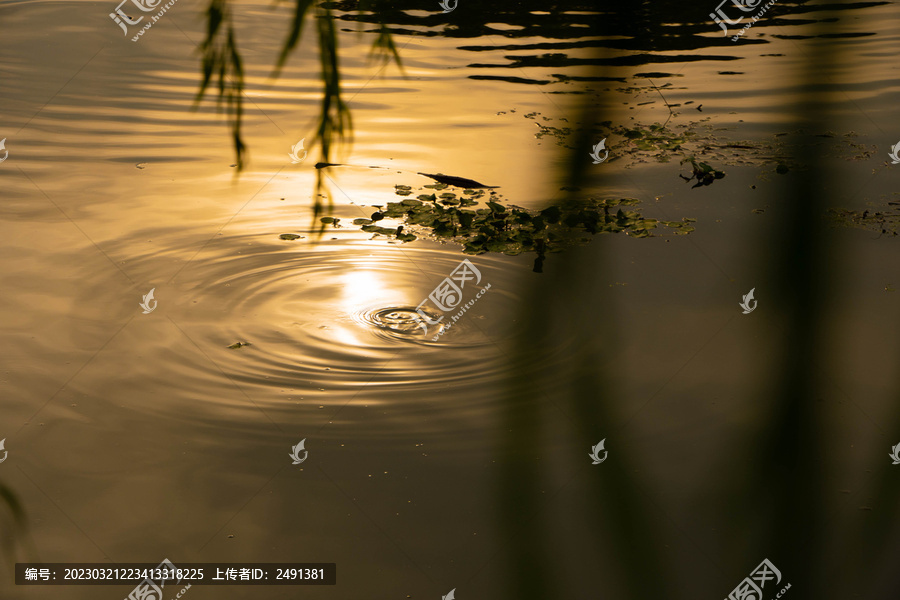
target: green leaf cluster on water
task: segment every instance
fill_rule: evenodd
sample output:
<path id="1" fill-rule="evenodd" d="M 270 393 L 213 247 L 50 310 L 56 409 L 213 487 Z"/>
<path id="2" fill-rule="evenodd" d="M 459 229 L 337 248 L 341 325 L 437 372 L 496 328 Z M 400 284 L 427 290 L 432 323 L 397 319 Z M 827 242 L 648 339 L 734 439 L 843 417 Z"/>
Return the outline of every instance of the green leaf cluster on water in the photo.
<path id="1" fill-rule="evenodd" d="M 884 235 L 897 236 L 900 229 L 900 214 L 895 210 L 885 208 L 879 209 L 854 210 L 831 208 L 828 215 L 834 223 L 841 226 L 868 230 L 878 232 Z M 898 205 L 900 202 L 893 202 L 892 205 Z"/>
<path id="2" fill-rule="evenodd" d="M 725 173 L 715 169 L 708 164 L 703 162 L 697 162 L 694 157 L 689 157 L 681 161 L 681 165 L 688 161 L 692 167 L 692 173 L 691 177 L 679 176 L 686 181 L 689 182 L 696 179 L 697 183 L 692 188 L 711 185 L 716 179 L 721 179 L 725 177 Z"/>
<path id="3" fill-rule="evenodd" d="M 646 127 L 638 126 L 631 128 L 618 127 L 615 131 L 630 141 L 635 148 L 641 151 L 660 151 L 677 152 L 681 150 L 682 146 L 693 133 L 689 131 L 676 132 L 666 128 L 662 125 L 656 123 Z"/>
<path id="4" fill-rule="evenodd" d="M 442 191 L 449 186 L 437 184 L 423 187 L 434 189 L 433 193 L 421 193 L 414 199 L 412 187 L 396 185 L 394 192 L 405 199 L 388 203 L 386 208 L 377 211 L 368 219 L 355 219 L 353 224 L 361 227 L 362 231 L 393 237 L 403 242 L 412 241 L 419 237 L 461 243 L 465 254 L 500 253 L 512 256 L 534 251 L 541 259 L 547 252 L 559 252 L 569 247 L 589 242 L 592 235 L 600 233 L 620 233 L 639 238 L 651 237 L 660 227 L 668 228 L 672 233 L 685 235 L 694 230 L 691 219 L 672 221 L 645 218 L 635 207 L 641 202 L 636 199 L 587 199 L 579 201 L 569 201 L 540 210 L 532 210 L 500 203 L 500 195 L 493 191 L 488 196 L 484 190 L 466 190 L 459 194 Z M 386 219 L 403 221 L 398 227 L 385 227 L 375 223 Z"/>

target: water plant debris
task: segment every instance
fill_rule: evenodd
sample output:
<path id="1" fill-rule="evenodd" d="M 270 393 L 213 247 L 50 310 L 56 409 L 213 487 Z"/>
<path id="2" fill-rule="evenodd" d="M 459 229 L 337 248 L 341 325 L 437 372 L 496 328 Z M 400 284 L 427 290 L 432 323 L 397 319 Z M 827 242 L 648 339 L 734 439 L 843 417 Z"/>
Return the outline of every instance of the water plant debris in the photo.
<path id="1" fill-rule="evenodd" d="M 685 235 L 693 231 L 696 219 L 684 218 L 680 222 L 645 218 L 635 207 L 641 203 L 638 199 L 592 198 L 565 201 L 540 210 L 528 209 L 501 203 L 501 196 L 494 191 L 487 195 L 484 190 L 465 189 L 460 196 L 450 192 L 422 194 L 413 199 L 411 186 L 397 185 L 394 193 L 405 198 L 398 202 L 389 202 L 386 208 L 377 210 L 369 219 L 361 218 L 352 221 L 364 231 L 407 242 L 422 238 L 460 243 L 464 253 L 474 255 L 493 252 L 514 256 L 524 253 L 536 253 L 534 272 L 541 272 L 546 255 L 589 242 L 592 236 L 599 233 L 623 233 L 631 237 L 644 238 L 657 235 L 667 230 L 674 234 Z M 374 224 L 388 218 L 400 223 L 397 227 Z M 440 183 L 423 187 L 440 192 L 449 185 Z"/>
<path id="2" fill-rule="evenodd" d="M 689 162 L 692 167 L 692 174 L 690 178 L 680 174 L 678 176 L 688 182 L 696 178 L 697 182 L 692 188 L 693 189 L 698 187 L 711 185 L 715 180 L 725 178 L 725 173 L 717 170 L 706 163 L 702 162 L 697 162 L 692 156 L 681 161 L 682 164 Z"/>
<path id="3" fill-rule="evenodd" d="M 486 185 L 471 179 L 441 174 L 431 174 L 419 172 L 414 173 L 430 178 L 443 184 L 461 188 L 474 189 L 495 189 L 499 187 Z M 347 167 L 377 169 L 393 169 L 393 168 L 378 166 L 365 166 L 320 162 L 315 164 L 315 169 L 320 169 L 330 167 Z M 401 169 L 394 169 L 400 172 L 414 172 Z"/>

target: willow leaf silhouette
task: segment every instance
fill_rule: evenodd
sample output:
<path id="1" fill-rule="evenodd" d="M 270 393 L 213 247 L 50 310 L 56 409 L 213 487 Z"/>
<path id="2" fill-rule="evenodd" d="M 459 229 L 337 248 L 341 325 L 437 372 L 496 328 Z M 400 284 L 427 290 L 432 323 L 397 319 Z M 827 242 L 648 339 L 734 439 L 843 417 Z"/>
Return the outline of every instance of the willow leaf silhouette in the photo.
<path id="1" fill-rule="evenodd" d="M 312 145 L 321 144 L 322 154 L 327 161 L 335 142 L 352 142 L 352 120 L 349 108 L 341 95 L 337 37 L 331 5 L 326 3 L 318 4 L 310 0 L 294 0 L 294 11 L 291 23 L 271 76 L 278 77 L 291 52 L 296 49 L 302 37 L 304 23 L 307 18 L 314 18 L 318 42 L 323 95 Z M 242 59 L 234 31 L 228 0 L 210 0 L 206 13 L 207 34 L 200 46 L 202 78 L 194 104 L 195 109 L 205 96 L 212 83 L 217 87 L 217 106 L 225 109 L 235 152 L 238 173 L 243 170 L 247 149 L 242 136 L 244 91 L 245 87 Z M 393 59 L 402 70 L 400 56 L 390 30 L 384 21 L 380 21 L 380 27 L 373 42 L 370 55 L 380 55 L 387 62 Z M 367 12 L 382 14 L 375 3 L 361 2 L 356 10 L 360 14 Z M 319 193 L 323 192 L 322 197 L 330 198 L 319 178 L 317 188 L 315 213 L 320 213 L 322 209 Z"/>
<path id="2" fill-rule="evenodd" d="M 235 152 L 238 171 L 243 169 L 246 147 L 241 136 L 243 112 L 244 74 L 242 60 L 237 45 L 227 0 L 211 0 L 207 13 L 207 35 L 199 47 L 202 54 L 202 80 L 192 108 L 196 110 L 214 79 L 218 89 L 217 108 L 221 109 L 224 103 Z"/>

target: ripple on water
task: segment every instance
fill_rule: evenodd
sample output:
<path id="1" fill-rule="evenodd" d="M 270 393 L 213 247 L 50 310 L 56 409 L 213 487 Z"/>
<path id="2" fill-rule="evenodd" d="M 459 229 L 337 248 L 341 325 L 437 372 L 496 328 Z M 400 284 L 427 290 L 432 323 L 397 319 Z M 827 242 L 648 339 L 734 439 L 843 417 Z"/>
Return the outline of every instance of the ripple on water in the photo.
<path id="1" fill-rule="evenodd" d="M 212 251 L 217 255 L 196 260 L 179 278 L 180 305 L 170 316 L 242 388 L 276 392 L 266 395 L 272 402 L 302 399 L 303 403 L 352 397 L 366 385 L 365 398 L 371 401 L 374 394 L 382 402 L 422 401 L 423 393 L 459 387 L 467 402 L 487 402 L 488 383 L 500 382 L 507 366 L 499 346 L 512 334 L 512 320 L 517 310 L 517 278 L 522 267 L 506 257 L 469 257 L 483 275 L 479 286 L 464 288 L 463 303 L 471 301 L 487 282 L 492 287 L 458 320 L 448 327 L 451 317 L 425 305 L 420 308 L 436 323 L 423 328 L 415 307 L 465 258 L 454 248 L 430 245 L 400 247 L 379 242 L 348 242 L 290 247 L 234 240 L 218 247 L 241 248 L 240 254 Z M 222 376 L 209 361 L 183 361 L 183 357 L 171 357 L 182 362 L 174 368 L 201 370 L 203 378 Z M 232 350 L 226 347 L 239 341 L 252 345 Z"/>
<path id="2" fill-rule="evenodd" d="M 422 307 L 388 307 L 356 312 L 355 314 L 360 322 L 375 328 L 378 333 L 390 338 L 425 343 L 432 336 L 442 334 L 446 328 L 442 318 L 444 315 L 438 311 Z M 430 321 L 437 322 L 433 325 L 425 322 L 417 310 L 424 312 Z"/>

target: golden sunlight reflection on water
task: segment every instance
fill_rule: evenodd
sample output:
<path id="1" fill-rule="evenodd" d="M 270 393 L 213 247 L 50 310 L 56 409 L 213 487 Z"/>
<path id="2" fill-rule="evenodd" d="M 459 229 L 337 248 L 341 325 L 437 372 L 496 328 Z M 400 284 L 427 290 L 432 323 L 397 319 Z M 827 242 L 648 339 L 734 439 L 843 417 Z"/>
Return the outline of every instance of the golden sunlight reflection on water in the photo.
<path id="1" fill-rule="evenodd" d="M 501 597 L 505 590 L 492 562 L 500 545 L 492 504 L 502 406 L 524 402 L 504 387 L 515 370 L 548 372 L 542 435 L 521 442 L 536 464 L 560 466 L 539 484 L 540 494 L 591 467 L 569 460 L 570 412 L 562 391 L 585 374 L 607 368 L 614 393 L 588 388 L 580 400 L 609 401 L 614 419 L 632 416 L 654 399 L 625 439 L 600 430 L 591 443 L 607 437 L 611 466 L 631 444 L 669 510 L 704 510 L 689 482 L 703 482 L 736 429 L 756 419 L 768 353 L 759 340 L 775 327 L 768 317 L 776 302 L 760 281 L 768 271 L 765 236 L 779 224 L 778 176 L 749 163 L 727 168 L 727 178 L 695 191 L 678 178 L 678 159 L 626 161 L 610 134 L 611 160 L 591 170 L 584 194 L 637 198 L 649 218 L 697 217 L 696 233 L 663 239 L 598 236 L 567 254 L 548 254 L 543 275 L 532 272 L 534 254 L 469 256 L 492 289 L 437 343 L 403 320 L 464 257 L 458 244 L 419 240 L 405 245 L 361 231 L 351 222 L 400 199 L 394 185 L 409 185 L 414 197 L 436 191 L 419 172 L 460 176 L 499 186 L 504 203 L 537 209 L 562 196 L 559 168 L 569 160 L 565 128 L 578 129 L 573 110 L 584 97 L 615 126 L 651 125 L 670 117 L 652 79 L 678 111 L 672 126 L 691 125 L 711 147 L 784 134 L 791 83 L 809 68 L 802 42 L 788 37 L 794 26 L 755 24 L 746 44 L 720 45 L 713 27 L 709 44 L 680 59 L 676 49 L 653 51 L 662 61 L 636 65 L 635 38 L 608 36 L 611 81 L 586 79 L 588 66 L 529 65 L 559 52 L 586 62 L 591 48 L 544 48 L 579 38 L 509 37 L 524 29 L 492 14 L 493 35 L 459 38 L 447 23 L 406 26 L 429 35 L 399 38 L 407 76 L 367 61 L 370 37 L 340 32 L 342 76 L 356 126 L 354 143 L 331 158 L 354 166 L 314 170 L 319 148 L 311 148 L 320 95 L 318 55 L 310 29 L 278 80 L 268 78 L 289 18 L 287 7 L 254 0 L 240 5 L 248 76 L 245 135 L 249 148 L 248 168 L 238 177 L 225 121 L 210 98 L 192 110 L 199 69 L 196 43 L 204 34 L 194 6 L 180 3 L 137 44 L 118 42 L 104 8 L 85 13 L 86 3 L 7 2 L 0 41 L 8 87 L 4 95 L 8 160 L 0 166 L 0 270 L 5 276 L 0 312 L 5 357 L 0 437 L 13 454 L 2 467 L 35 517 L 33 534 L 49 559 L 117 561 L 191 557 L 203 544 L 207 560 L 336 560 L 344 596 L 437 598 L 433 577 L 479 573 L 460 600 Z M 856 350 L 836 378 L 875 415 L 888 409 L 884 393 L 893 374 L 896 302 L 885 286 L 897 286 L 895 249 L 873 235 L 839 232 L 860 267 L 839 300 L 846 309 L 834 325 Z M 847 29 L 872 35 L 845 40 L 836 72 L 821 75 L 847 84 L 839 94 L 824 95 L 844 137 L 851 128 L 881 153 L 893 114 L 896 8 L 866 8 L 869 19 L 846 20 Z M 608 355 L 579 371 L 583 347 L 563 336 L 527 339 L 510 349 L 525 307 L 532 307 L 548 332 L 622 332 Z M 893 194 L 893 181 L 882 167 L 842 154 L 830 164 L 848 202 L 867 202 L 860 193 Z M 0 577 L 2 597 L 97 600 L 96 588 L 67 587 L 64 595 L 13 589 Z M 555 506 L 571 531 L 587 531 L 570 506 L 588 497 L 580 488 Z M 555 540 L 548 548 L 574 550 L 583 573 L 604 573 L 591 553 Z M 311 456 L 301 469 L 289 470 L 288 450 L 304 438 Z M 313 216 L 318 173 L 335 203 Z M 755 285 L 760 309 L 743 317 L 736 302 Z M 229 598 L 276 598 L 271 588 L 242 588 Z M 153 287 L 159 308 L 142 315 L 137 302 Z M 292 165 L 288 152 L 302 138 L 310 156 Z M 533 349 L 540 358 L 512 365 L 521 348 Z M 554 281 L 575 256 L 585 268 Z M 869 433 L 867 421 L 851 410 L 844 418 Z M 315 236 L 321 215 L 342 219 Z M 331 599 L 335 590 L 303 589 L 311 598 Z M 499 75 L 547 82 L 525 84 L 486 78 Z M 583 588 L 558 596 L 587 597 L 596 590 Z M 842 448 L 863 447 L 843 431 Z M 614 300 L 614 311 L 599 302 L 602 292 Z M 521 58 L 525 68 L 496 67 Z M 710 595 L 696 577 L 695 596 Z M 466 18 L 463 1 L 452 18 Z"/>

